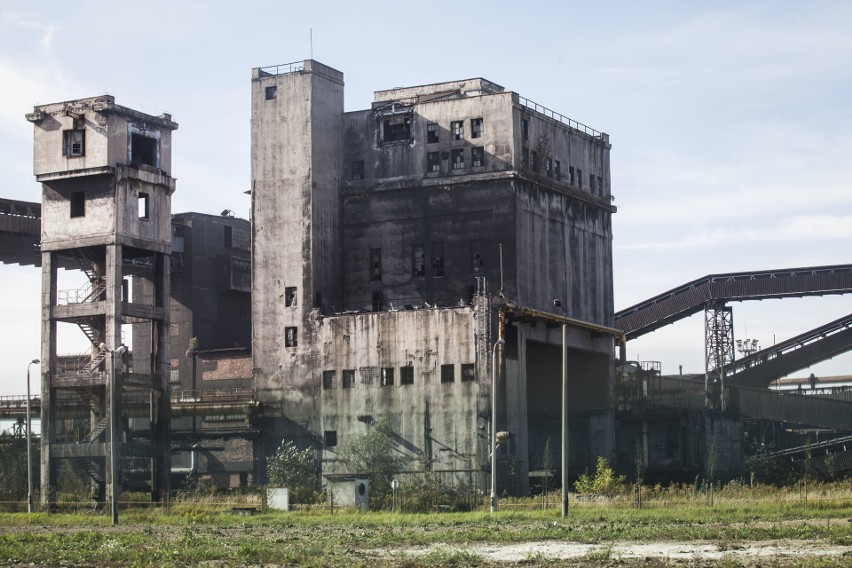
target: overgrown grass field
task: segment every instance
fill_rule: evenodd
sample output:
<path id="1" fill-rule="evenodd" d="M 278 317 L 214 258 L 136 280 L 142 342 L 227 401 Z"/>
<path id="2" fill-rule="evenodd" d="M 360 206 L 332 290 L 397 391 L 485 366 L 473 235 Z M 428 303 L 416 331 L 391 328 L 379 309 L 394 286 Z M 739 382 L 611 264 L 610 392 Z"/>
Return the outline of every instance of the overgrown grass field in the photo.
<path id="1" fill-rule="evenodd" d="M 384 512 L 359 512 L 321 507 L 289 512 L 262 512 L 249 516 L 237 515 L 233 508 L 259 506 L 258 497 L 250 495 L 224 501 L 215 498 L 175 500 L 168 510 L 149 508 L 122 508 L 118 527 L 111 526 L 109 516 L 101 513 L 52 514 L 0 513 L 0 565 L 27 563 L 46 566 L 187 565 L 233 566 L 238 565 L 386 566 L 486 565 L 490 562 L 470 550 L 475 545 L 486 543 L 496 546 L 534 542 L 564 542 L 587 543 L 653 542 L 712 543 L 729 548 L 756 542 L 797 540 L 852 548 L 852 490 L 848 483 L 805 488 L 735 487 L 716 491 L 711 504 L 709 495 L 682 487 L 646 488 L 642 509 L 636 509 L 635 495 L 627 494 L 582 501 L 572 497 L 568 518 L 563 519 L 552 505 L 558 501 L 558 495 L 525 499 L 501 500 L 501 510 L 493 515 L 483 510 L 466 513 L 403 514 Z M 852 566 L 852 557 L 841 555 L 831 557 L 763 560 L 762 566 L 788 565 Z M 583 565 L 634 563 L 601 556 L 584 558 Z M 533 556 L 516 565 L 553 565 L 554 559 Z M 659 560 L 635 561 L 643 566 L 666 564 Z"/>

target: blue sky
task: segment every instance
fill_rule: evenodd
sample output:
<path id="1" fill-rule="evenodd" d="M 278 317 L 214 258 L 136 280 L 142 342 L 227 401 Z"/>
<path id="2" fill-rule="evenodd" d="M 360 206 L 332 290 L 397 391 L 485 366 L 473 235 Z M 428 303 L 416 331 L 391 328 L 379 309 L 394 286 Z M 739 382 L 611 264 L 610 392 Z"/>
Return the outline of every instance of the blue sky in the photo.
<path id="1" fill-rule="evenodd" d="M 852 3 L 841 1 L 783 2 L 443 2 L 281 2 L 153 1 L 144 3 L 0 0 L 0 170 L 3 174 L 1 197 L 37 201 L 41 193 L 32 176 L 32 127 L 22 116 L 38 104 L 109 93 L 121 104 L 155 114 L 169 111 L 180 125 L 174 140 L 175 212 L 192 210 L 216 214 L 228 208 L 248 218 L 249 154 L 249 96 L 251 68 L 314 58 L 345 73 L 347 111 L 368 107 L 374 90 L 481 76 L 612 136 L 612 189 L 619 212 L 613 218 L 616 310 L 709 273 L 851 262 L 846 248 L 852 234 L 852 62 Z M 0 395 L 22 393 L 27 361 L 39 355 L 39 272 L 31 268 L 0 266 L 4 314 L 0 327 Z M 852 301 L 842 297 L 734 304 L 735 334 L 769 345 L 848 313 Z M 662 361 L 664 372 L 703 372 L 703 321 L 700 314 L 629 344 L 630 357 Z M 852 356 L 843 356 L 808 371 L 819 375 L 852 374 Z"/>

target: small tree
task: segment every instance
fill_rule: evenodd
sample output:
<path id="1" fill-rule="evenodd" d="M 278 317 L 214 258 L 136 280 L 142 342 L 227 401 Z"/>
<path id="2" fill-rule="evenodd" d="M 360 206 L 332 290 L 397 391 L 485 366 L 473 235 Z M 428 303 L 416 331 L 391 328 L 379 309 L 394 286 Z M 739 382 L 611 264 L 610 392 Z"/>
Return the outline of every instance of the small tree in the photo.
<path id="1" fill-rule="evenodd" d="M 276 486 L 288 487 L 290 498 L 293 502 L 309 502 L 316 501 L 320 486 L 315 451 L 310 448 L 300 450 L 293 441 L 284 440 L 279 447 L 276 454 L 267 461 L 267 477 L 270 484 Z"/>
<path id="2" fill-rule="evenodd" d="M 341 446 L 340 454 L 349 471 L 353 473 L 371 473 L 370 488 L 371 502 L 380 503 L 391 493 L 391 482 L 395 474 L 403 469 L 405 459 L 398 453 L 393 436 L 393 431 L 389 421 L 384 417 L 373 422 L 366 433 L 354 436 Z"/>

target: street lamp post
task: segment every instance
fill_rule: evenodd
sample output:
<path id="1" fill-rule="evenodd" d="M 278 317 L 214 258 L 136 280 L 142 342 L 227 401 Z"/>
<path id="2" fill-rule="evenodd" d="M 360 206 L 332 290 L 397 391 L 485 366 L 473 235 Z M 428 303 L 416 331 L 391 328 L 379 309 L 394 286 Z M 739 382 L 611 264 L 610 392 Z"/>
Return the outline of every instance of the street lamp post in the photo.
<path id="1" fill-rule="evenodd" d="M 28 513 L 34 513 L 33 494 L 32 452 L 31 429 L 31 404 L 30 381 L 30 369 L 31 365 L 40 363 L 40 359 L 34 359 L 27 365 L 27 390 L 26 413 L 26 433 L 27 455 L 27 469 L 28 491 L 27 495 L 28 507 Z"/>
<path id="2" fill-rule="evenodd" d="M 561 428 L 562 453 L 561 476 L 562 487 L 561 512 L 561 517 L 566 517 L 568 513 L 568 449 L 569 445 L 568 436 L 568 367 L 567 344 L 567 320 L 562 323 L 562 405 Z M 561 309 L 567 319 L 567 312 L 562 302 L 558 299 L 553 299 L 553 305 Z"/>
<path id="3" fill-rule="evenodd" d="M 497 498 L 497 430 L 497 379 L 498 375 L 497 356 L 498 347 L 505 344 L 505 339 L 500 339 L 494 343 L 492 350 L 492 392 L 491 399 L 492 403 L 491 422 L 491 483 L 490 506 L 490 513 L 496 512 L 498 507 Z"/>
<path id="4" fill-rule="evenodd" d="M 128 349 L 123 344 L 114 350 L 105 343 L 101 343 L 99 348 L 111 354 L 111 365 L 109 381 L 109 453 L 110 473 L 109 477 L 110 491 L 110 508 L 113 526 L 118 523 L 118 480 L 117 471 L 120 456 L 116 448 L 118 444 L 118 425 L 119 415 L 117 405 L 118 390 L 115 363 L 115 354 L 121 355 Z"/>

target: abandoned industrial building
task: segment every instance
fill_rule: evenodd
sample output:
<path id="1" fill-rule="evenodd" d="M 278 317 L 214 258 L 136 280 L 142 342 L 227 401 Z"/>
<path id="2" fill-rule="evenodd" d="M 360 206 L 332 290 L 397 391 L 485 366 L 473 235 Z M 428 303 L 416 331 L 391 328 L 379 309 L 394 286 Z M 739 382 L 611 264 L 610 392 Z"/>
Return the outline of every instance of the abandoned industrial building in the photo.
<path id="1" fill-rule="evenodd" d="M 314 60 L 251 70 L 251 220 L 195 213 L 171 214 L 171 134 L 177 127 L 169 115 L 152 116 L 118 105 L 109 95 L 39 106 L 27 118 L 35 127 L 34 172 L 42 187 L 42 205 L 10 203 L 0 219 L 26 218 L 21 230 L 2 229 L 15 246 L 3 251 L 4 260 L 42 266 L 42 505 L 50 507 L 60 460 L 73 460 L 88 473 L 96 501 L 113 500 L 122 487 L 144 487 L 156 499 L 187 475 L 206 473 L 222 488 L 265 480 L 264 462 L 285 438 L 315 450 L 323 475 L 349 474 L 338 450 L 380 418 L 389 421 L 408 473 L 428 468 L 448 482 L 466 483 L 482 493 L 490 481 L 491 436 L 498 431 L 510 433 L 498 450 L 500 488 L 527 495 L 548 466 L 544 445 L 558 446 L 564 416 L 568 423 L 568 473 L 573 476 L 592 468 L 599 455 L 627 471 L 639 457 L 659 479 L 684 478 L 703 471 L 711 445 L 717 471 L 740 475 L 747 436 L 772 436 L 779 445 L 805 444 L 789 428 L 820 429 L 833 452 L 852 430 L 845 394 L 783 395 L 766 389 L 771 381 L 852 347 L 852 317 L 735 361 L 731 301 L 852 292 L 852 265 L 708 276 L 616 313 L 613 299 L 612 215 L 609 136 L 481 78 L 377 91 L 369 109 L 345 112 L 343 74 Z M 696 380 L 661 377 L 658 364 L 628 361 L 627 341 L 702 310 L 706 318 L 706 373 Z M 76 366 L 60 365 L 59 334 L 83 332 L 92 348 Z M 85 288 L 68 294 L 57 286 L 59 267 L 79 273 Z M 563 371 L 567 377 L 567 410 L 563 408 Z M 35 257 L 20 251 L 41 243 Z M 41 217 L 40 236 L 30 221 Z"/>

